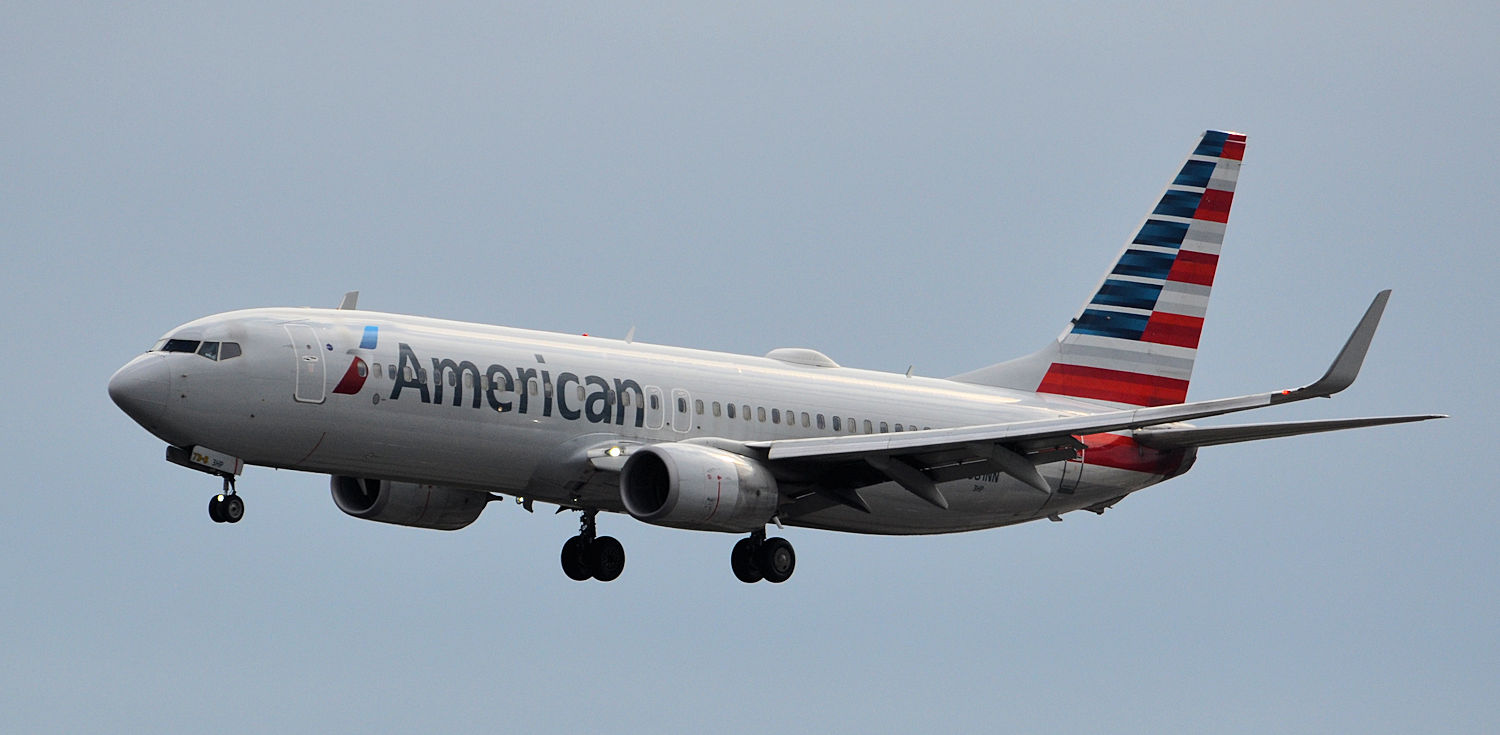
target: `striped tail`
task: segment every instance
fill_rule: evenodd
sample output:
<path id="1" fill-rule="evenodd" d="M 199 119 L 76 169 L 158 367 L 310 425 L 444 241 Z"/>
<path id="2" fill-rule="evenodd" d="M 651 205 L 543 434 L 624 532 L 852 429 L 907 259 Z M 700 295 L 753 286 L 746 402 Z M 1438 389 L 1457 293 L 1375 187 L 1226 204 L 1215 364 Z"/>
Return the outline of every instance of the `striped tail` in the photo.
<path id="1" fill-rule="evenodd" d="M 1122 404 L 1149 406 L 1176 404 L 1185 400 L 1246 141 L 1243 134 L 1207 130 L 1092 297 L 1056 342 L 1036 354 L 957 376 L 956 380 Z"/>

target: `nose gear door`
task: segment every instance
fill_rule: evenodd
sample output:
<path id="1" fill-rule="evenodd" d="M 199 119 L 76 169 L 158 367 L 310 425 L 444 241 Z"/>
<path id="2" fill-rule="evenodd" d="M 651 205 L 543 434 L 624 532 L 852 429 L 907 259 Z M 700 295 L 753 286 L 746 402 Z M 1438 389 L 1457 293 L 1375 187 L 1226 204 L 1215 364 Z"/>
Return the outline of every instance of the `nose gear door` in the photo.
<path id="1" fill-rule="evenodd" d="M 326 381 L 326 362 L 322 355 L 322 349 L 317 331 L 313 327 L 303 324 L 283 324 L 284 328 L 290 336 L 296 363 L 294 399 L 299 402 L 321 404 L 325 401 Z"/>

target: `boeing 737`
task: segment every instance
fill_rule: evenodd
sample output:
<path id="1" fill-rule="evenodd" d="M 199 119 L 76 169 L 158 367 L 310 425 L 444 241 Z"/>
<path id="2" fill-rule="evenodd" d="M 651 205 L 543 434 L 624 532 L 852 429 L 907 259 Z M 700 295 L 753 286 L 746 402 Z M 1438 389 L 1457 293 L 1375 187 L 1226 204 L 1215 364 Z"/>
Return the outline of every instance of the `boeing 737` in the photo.
<path id="1" fill-rule="evenodd" d="M 246 464 L 328 474 L 335 506 L 358 519 L 450 531 L 471 525 L 490 502 L 510 495 L 530 510 L 537 501 L 580 513 L 581 531 L 562 546 L 562 568 L 571 579 L 610 581 L 622 574 L 626 556 L 619 541 L 597 533 L 598 512 L 626 513 L 652 525 L 744 535 L 730 550 L 731 570 L 743 582 L 784 582 L 797 562 L 790 542 L 766 535 L 769 524 L 872 534 L 939 534 L 993 528 L 1085 510 L 1101 513 L 1133 492 L 1189 471 L 1199 447 L 1438 418 L 1414 415 L 1200 427 L 1183 422 L 1336 394 L 1353 384 L 1390 293 L 1378 293 L 1323 377 L 1303 387 L 1214 400 L 1185 400 L 1246 141 L 1241 133 L 1204 133 L 1104 278 L 1058 338 L 1035 353 L 943 379 L 848 368 L 812 348 L 781 348 L 756 357 L 359 310 L 352 291 L 338 308 L 260 308 L 216 314 L 178 326 L 110 378 L 108 394 L 126 414 L 165 443 L 167 460 L 223 479 L 208 507 L 214 522 L 237 523 L 245 512 L 234 482 Z"/>

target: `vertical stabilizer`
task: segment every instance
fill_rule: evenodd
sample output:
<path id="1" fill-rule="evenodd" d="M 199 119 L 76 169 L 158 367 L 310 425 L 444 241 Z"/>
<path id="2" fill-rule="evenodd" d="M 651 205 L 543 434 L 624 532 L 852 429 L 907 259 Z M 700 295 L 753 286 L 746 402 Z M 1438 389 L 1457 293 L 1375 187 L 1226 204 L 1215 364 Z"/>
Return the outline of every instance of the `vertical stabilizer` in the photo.
<path id="1" fill-rule="evenodd" d="M 1035 354 L 953 377 L 959 381 L 1132 405 L 1151 406 L 1175 404 L 1185 400 L 1246 141 L 1244 134 L 1209 130 L 1203 136 L 1085 306 L 1058 340 Z"/>

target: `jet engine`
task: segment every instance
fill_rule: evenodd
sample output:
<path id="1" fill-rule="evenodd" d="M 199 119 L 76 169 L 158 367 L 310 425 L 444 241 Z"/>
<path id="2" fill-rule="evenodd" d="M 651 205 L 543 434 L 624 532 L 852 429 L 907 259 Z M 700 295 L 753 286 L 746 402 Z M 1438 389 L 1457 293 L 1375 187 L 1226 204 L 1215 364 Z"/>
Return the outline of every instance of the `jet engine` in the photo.
<path id="1" fill-rule="evenodd" d="M 770 471 L 752 459 L 710 447 L 680 443 L 666 443 L 644 447 L 631 454 L 621 471 L 620 484 L 622 501 L 627 511 L 638 520 L 658 525 L 698 530 L 745 532 L 763 528 L 775 513 L 779 503 L 777 483 Z"/>
<path id="2" fill-rule="evenodd" d="M 442 530 L 457 530 L 471 524 L 486 507 L 489 497 L 486 493 L 440 486 L 341 476 L 331 476 L 331 492 L 335 505 L 347 514 L 361 519 L 414 527 Z"/>

